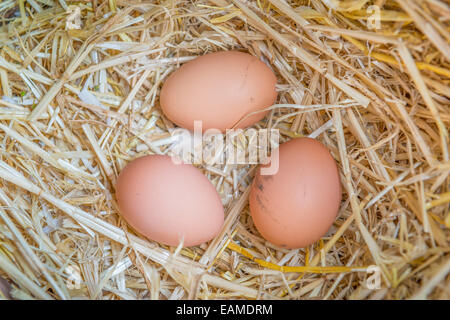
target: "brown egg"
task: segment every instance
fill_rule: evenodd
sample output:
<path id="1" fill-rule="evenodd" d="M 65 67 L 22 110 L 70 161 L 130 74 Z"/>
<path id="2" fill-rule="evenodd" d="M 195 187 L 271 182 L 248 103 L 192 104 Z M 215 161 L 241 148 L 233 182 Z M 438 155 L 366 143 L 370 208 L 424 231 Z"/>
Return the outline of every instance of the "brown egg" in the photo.
<path id="1" fill-rule="evenodd" d="M 168 77 L 161 90 L 160 99 L 161 108 L 166 116 L 176 124 L 186 129 L 193 130 L 195 120 L 202 121 L 203 131 L 213 128 L 223 132 L 227 129 L 231 128 L 246 115 L 255 111 L 264 109 L 273 105 L 277 97 L 277 93 L 275 89 L 276 77 L 270 68 L 257 58 L 249 54 L 236 51 L 224 51 L 203 55 L 183 65 Z M 237 128 L 245 128 L 264 118 L 268 111 L 264 111 L 250 116 L 238 123 Z"/>
<path id="2" fill-rule="evenodd" d="M 170 156 L 156 155 L 150 155 L 133 160 L 123 169 L 118 178 L 116 188 L 116 195 L 121 213 L 127 222 L 136 230 L 148 238 L 166 245 L 177 246 L 183 238 L 185 246 L 194 246 L 210 240 L 216 236 L 221 229 L 224 221 L 224 211 L 221 200 L 214 186 L 197 168 L 190 164 L 175 164 Z"/>
<path id="3" fill-rule="evenodd" d="M 335 220 L 340 206 L 341 196 L 341 184 L 338 169 L 335 161 L 326 147 L 317 140 L 309 138 L 296 138 L 280 145 L 278 158 L 279 162 L 278 171 L 272 175 L 261 175 L 261 166 L 258 170 L 251 187 L 249 202 L 252 218 L 257 229 L 265 239 L 276 245 L 286 248 L 295 248 L 306 247 L 321 238 L 329 229 Z M 275 161 L 276 151 L 271 155 L 271 162 Z"/>

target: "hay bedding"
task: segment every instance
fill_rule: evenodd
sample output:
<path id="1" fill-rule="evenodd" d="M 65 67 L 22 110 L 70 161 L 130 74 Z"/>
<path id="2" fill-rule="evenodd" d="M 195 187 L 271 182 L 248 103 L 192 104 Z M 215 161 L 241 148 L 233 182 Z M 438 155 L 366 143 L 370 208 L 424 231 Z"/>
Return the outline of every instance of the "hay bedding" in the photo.
<path id="1" fill-rule="evenodd" d="M 266 1 L 219 0 L 203 1 L 4 0 L 0 4 L 0 74 L 1 90 L 0 111 L 0 277 L 9 281 L 13 299 L 224 299 L 231 298 L 270 299 L 402 299 L 411 298 L 450 299 L 449 228 L 449 157 L 448 150 L 450 51 L 449 4 L 442 0 Z M 199 166 L 222 195 L 227 215 L 224 231 L 210 243 L 192 248 L 168 248 L 138 237 L 120 218 L 114 198 L 114 180 L 129 160 L 147 154 L 168 153 L 174 142 L 169 132 L 175 126 L 160 113 L 158 97 L 162 82 L 182 63 L 207 52 L 232 49 L 245 51 L 264 59 L 278 75 L 279 105 L 255 127 L 280 129 L 282 141 L 311 134 L 329 147 L 338 162 L 342 176 L 343 200 L 339 217 L 328 234 L 309 248 L 294 250 L 280 249 L 264 241 L 255 229 L 249 215 L 247 199 L 254 166 Z M 373 290 L 367 288 L 369 265 L 377 265 L 381 271 L 381 288 Z M 380 29 L 371 28 L 374 5 L 379 7 Z"/>

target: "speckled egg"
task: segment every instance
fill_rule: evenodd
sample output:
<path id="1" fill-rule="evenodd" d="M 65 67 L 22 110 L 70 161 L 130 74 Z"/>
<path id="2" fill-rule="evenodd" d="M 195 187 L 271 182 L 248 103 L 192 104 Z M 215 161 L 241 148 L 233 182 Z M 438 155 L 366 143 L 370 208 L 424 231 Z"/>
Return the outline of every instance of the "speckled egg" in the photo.
<path id="1" fill-rule="evenodd" d="M 295 248 L 306 247 L 319 239 L 328 231 L 335 220 L 339 210 L 341 199 L 341 186 L 338 168 L 335 161 L 327 148 L 317 140 L 309 138 L 298 138 L 279 145 L 278 154 L 274 152 L 271 156 L 271 163 L 262 167 L 268 167 L 278 157 L 278 171 L 271 175 L 262 175 L 260 166 L 252 184 L 249 198 L 251 215 L 257 229 L 265 239 L 274 244 L 286 248 Z"/>

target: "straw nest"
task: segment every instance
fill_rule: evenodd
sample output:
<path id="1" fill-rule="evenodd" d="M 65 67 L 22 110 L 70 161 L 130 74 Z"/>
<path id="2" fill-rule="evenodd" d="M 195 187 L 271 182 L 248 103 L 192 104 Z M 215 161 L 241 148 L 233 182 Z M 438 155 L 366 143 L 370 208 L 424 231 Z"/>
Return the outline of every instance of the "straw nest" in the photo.
<path id="1" fill-rule="evenodd" d="M 275 0 L 129 1 L 115 0 L 5 0 L 0 3 L 0 73 L 1 89 L 0 112 L 0 272 L 2 295 L 18 299 L 330 299 L 446 299 L 450 298 L 449 215 L 449 156 L 448 149 L 450 54 L 449 7 L 445 0 L 326 0 L 291 1 Z M 221 234 L 208 244 L 190 248 L 165 247 L 140 237 L 121 219 L 115 202 L 114 181 L 127 162 L 144 154 L 167 153 L 173 141 L 169 131 L 175 126 L 159 111 L 159 90 L 166 77 L 182 63 L 208 52 L 233 49 L 248 52 L 266 61 L 278 76 L 279 105 L 257 127 L 280 129 L 282 141 L 310 134 L 326 144 L 339 164 L 343 188 L 343 200 L 337 220 L 328 234 L 309 248 L 290 250 L 276 247 L 262 239 L 253 226 L 248 207 L 248 192 L 255 166 L 199 166 L 222 196 L 227 218 Z M 379 269 L 380 285 L 375 287 Z"/>

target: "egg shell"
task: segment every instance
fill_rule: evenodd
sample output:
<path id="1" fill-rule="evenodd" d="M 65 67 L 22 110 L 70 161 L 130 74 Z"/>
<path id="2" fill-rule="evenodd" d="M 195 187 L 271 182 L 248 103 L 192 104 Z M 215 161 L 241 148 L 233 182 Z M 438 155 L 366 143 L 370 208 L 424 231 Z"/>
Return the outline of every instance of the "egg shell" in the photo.
<path id="1" fill-rule="evenodd" d="M 329 151 L 324 145 L 315 139 L 307 138 L 297 138 L 284 143 L 279 146 L 278 153 L 279 164 L 278 171 L 272 175 L 261 175 L 261 167 L 258 169 L 251 187 L 249 198 L 251 216 L 257 229 L 265 239 L 274 244 L 286 248 L 299 248 L 308 246 L 322 237 L 329 229 L 335 220 L 339 210 L 342 190 L 337 165 Z M 276 152 L 271 154 L 271 163 L 274 159 Z"/>
<path id="2" fill-rule="evenodd" d="M 166 245 L 177 246 L 183 238 L 185 246 L 194 246 L 208 241 L 215 237 L 221 229 L 224 221 L 224 211 L 220 197 L 211 182 L 196 168 L 190 164 L 176 164 L 171 157 L 163 155 L 150 155 L 132 160 L 121 172 L 116 183 L 116 196 L 121 214 L 132 227 L 143 235 L 150 239 Z"/>
<path id="3" fill-rule="evenodd" d="M 160 104 L 163 112 L 171 121 L 183 128 L 194 130 L 194 120 L 202 121 L 202 130 L 217 129 L 223 132 L 238 123 L 237 128 L 245 128 L 264 118 L 268 111 L 253 114 L 243 120 L 244 116 L 258 110 L 264 109 L 273 105 L 277 97 L 277 93 L 275 89 L 276 77 L 270 68 L 257 58 L 249 54 L 237 51 L 222 51 L 204 55 L 188 62 L 170 75 L 163 85 L 160 95 Z"/>

